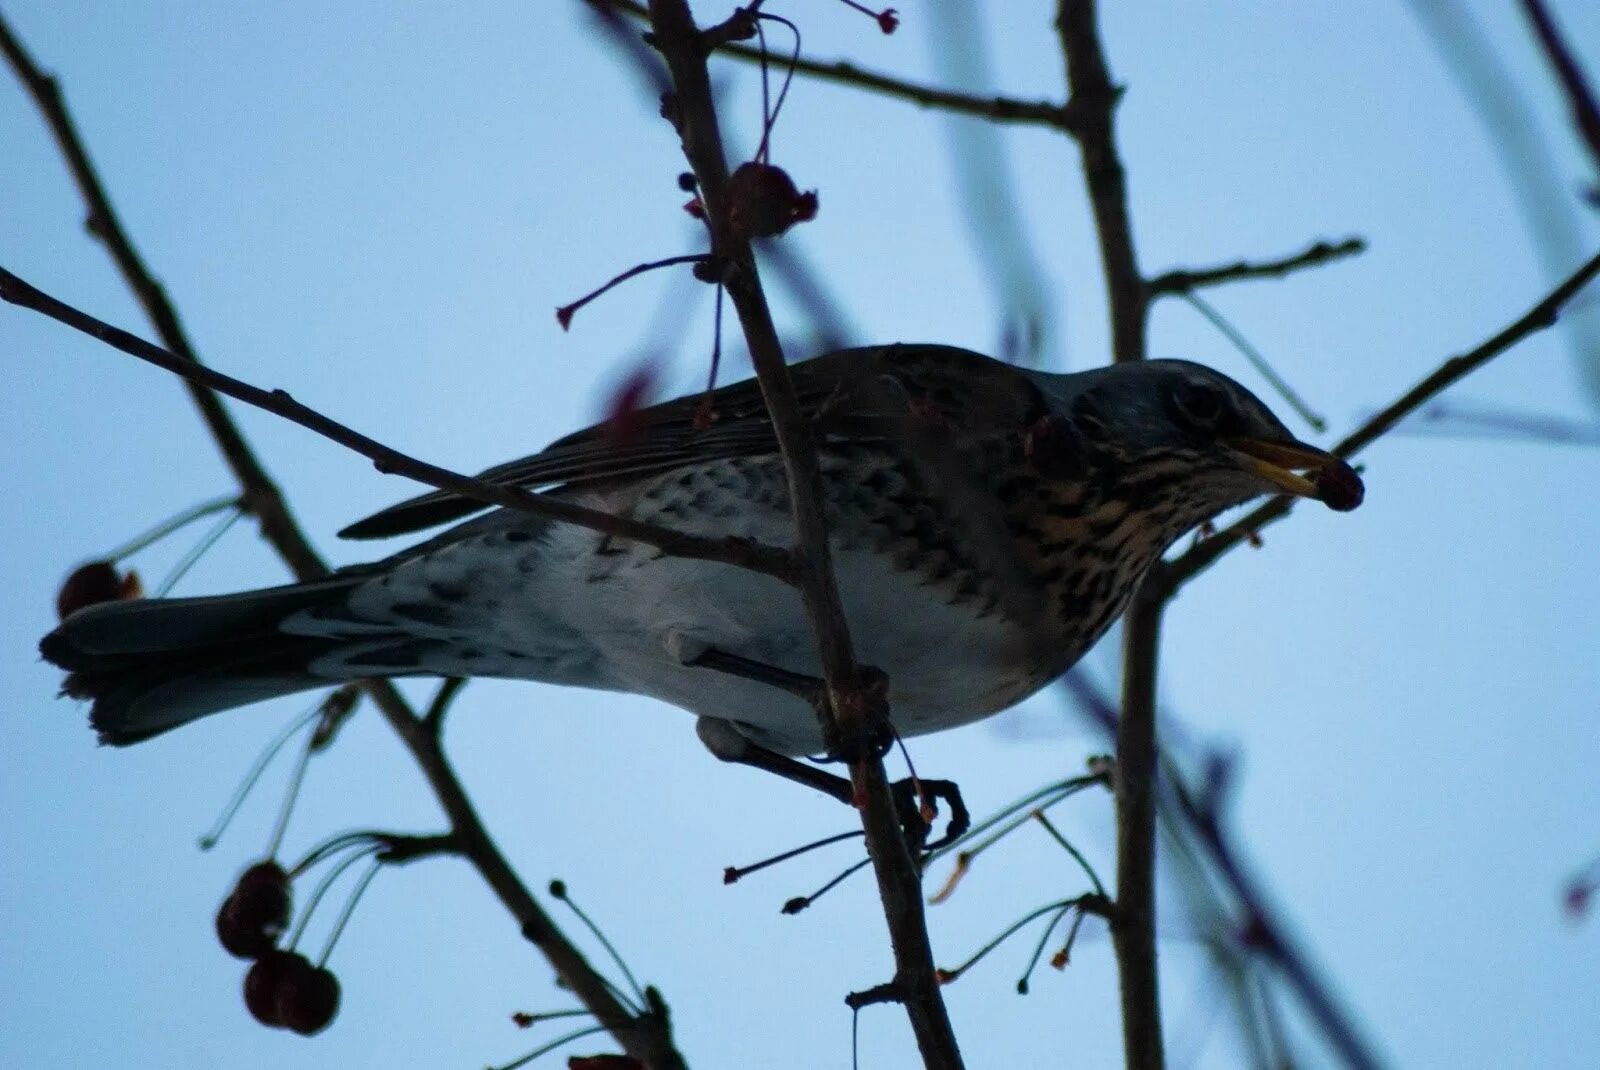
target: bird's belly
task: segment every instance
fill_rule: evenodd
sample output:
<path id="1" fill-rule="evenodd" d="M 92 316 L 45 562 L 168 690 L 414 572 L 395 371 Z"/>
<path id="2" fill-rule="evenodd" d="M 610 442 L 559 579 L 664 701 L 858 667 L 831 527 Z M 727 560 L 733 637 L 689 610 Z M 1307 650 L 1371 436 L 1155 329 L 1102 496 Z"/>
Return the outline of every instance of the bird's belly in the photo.
<path id="1" fill-rule="evenodd" d="M 771 686 L 686 663 L 707 647 L 804 675 L 820 675 L 814 635 L 797 592 L 775 580 L 718 564 L 659 560 L 593 583 L 591 609 L 609 619 L 590 631 L 621 685 L 703 715 L 745 724 L 762 744 L 793 753 L 820 751 L 822 739 L 814 711 L 805 702 Z M 888 677 L 891 720 L 902 734 L 911 735 L 947 728 L 984 717 L 1012 705 L 1041 685 L 1050 673 L 1022 628 L 991 609 L 985 613 L 974 598 L 958 599 L 913 572 L 896 570 L 885 555 L 847 551 L 836 554 L 836 569 L 858 662 L 882 670 Z"/>

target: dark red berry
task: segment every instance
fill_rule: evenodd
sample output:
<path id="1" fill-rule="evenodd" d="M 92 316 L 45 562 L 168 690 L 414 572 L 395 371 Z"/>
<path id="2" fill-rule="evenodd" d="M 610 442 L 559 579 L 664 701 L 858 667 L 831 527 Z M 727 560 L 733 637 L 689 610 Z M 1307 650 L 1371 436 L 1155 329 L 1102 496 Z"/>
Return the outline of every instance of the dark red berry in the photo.
<path id="1" fill-rule="evenodd" d="M 334 974 L 326 968 L 312 966 L 302 957 L 299 965 L 289 971 L 278 985 L 276 1008 L 278 1017 L 284 1026 L 301 1035 L 310 1036 L 322 1031 L 331 1023 L 337 1012 L 340 1001 L 340 987 Z"/>
<path id="2" fill-rule="evenodd" d="M 246 974 L 243 991 L 245 1004 L 252 1016 L 263 1025 L 276 1028 L 285 1025 L 279 1010 L 279 995 L 286 978 L 299 969 L 311 969 L 309 962 L 298 953 L 274 949 L 259 958 Z"/>
<path id="3" fill-rule="evenodd" d="M 1318 470 L 1314 479 L 1319 499 L 1335 511 L 1349 511 L 1358 507 L 1364 499 L 1364 485 L 1358 473 L 1350 466 L 1342 461 L 1337 461 Z"/>
<path id="4" fill-rule="evenodd" d="M 231 894 L 220 907 L 215 921 L 216 933 L 221 944 L 229 954 L 242 959 L 258 959 L 275 947 L 275 934 L 269 934 L 262 927 L 246 925 L 239 916 L 237 899 Z"/>
<path id="5" fill-rule="evenodd" d="M 57 601 L 58 616 L 63 620 L 76 610 L 98 603 L 139 598 L 144 590 L 136 573 L 119 574 L 114 564 L 107 561 L 95 561 L 79 567 L 66 578 L 58 592 Z"/>
<path id="6" fill-rule="evenodd" d="M 800 193 L 790 176 L 781 168 L 767 163 L 751 161 L 740 165 L 729 178 L 727 189 L 727 222 L 735 234 L 746 239 L 780 235 L 796 223 L 814 218 L 819 204 L 815 191 Z"/>
<path id="7" fill-rule="evenodd" d="M 242 924 L 259 929 L 275 938 L 288 926 L 292 902 L 289 878 L 281 866 L 273 859 L 254 864 L 241 875 L 230 898 L 235 903 L 235 911 Z"/>

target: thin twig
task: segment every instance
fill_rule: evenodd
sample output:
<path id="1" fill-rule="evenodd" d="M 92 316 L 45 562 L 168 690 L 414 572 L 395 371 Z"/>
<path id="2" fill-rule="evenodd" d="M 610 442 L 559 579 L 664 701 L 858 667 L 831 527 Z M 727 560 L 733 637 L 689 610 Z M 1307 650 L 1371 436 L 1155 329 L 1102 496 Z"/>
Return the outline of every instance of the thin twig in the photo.
<path id="1" fill-rule="evenodd" d="M 1316 412 L 1276 370 L 1271 362 L 1253 343 L 1209 302 L 1193 292 L 1185 292 L 1182 297 L 1234 346 L 1292 409 L 1319 434 L 1327 429 L 1326 419 Z"/>
<path id="2" fill-rule="evenodd" d="M 1583 72 L 1572 55 L 1542 0 L 1520 0 L 1524 13 L 1532 25 L 1541 48 L 1554 71 L 1567 98 L 1576 130 L 1587 145 L 1596 167 L 1600 170 L 1600 108 Z"/>
<path id="3" fill-rule="evenodd" d="M 1342 458 L 1352 457 L 1444 390 L 1531 335 L 1555 324 L 1561 311 L 1600 271 L 1599 253 L 1515 321 L 1469 352 L 1450 358 L 1405 393 L 1342 440 L 1330 451 Z M 1156 566 L 1144 585 L 1162 598 L 1170 598 L 1177 590 L 1255 532 L 1290 512 L 1294 499 L 1282 496 L 1270 499 L 1227 528 L 1202 541 L 1171 562 Z"/>
<path id="4" fill-rule="evenodd" d="M 1039 125 L 1068 130 L 1073 128 L 1075 112 L 1070 106 L 1048 101 L 1025 101 L 1000 96 L 986 97 L 918 84 L 889 75 L 860 68 L 847 61 L 823 61 L 802 56 L 793 63 L 795 73 L 823 81 L 855 87 L 929 108 L 1006 123 Z M 636 0 L 586 0 L 595 8 L 643 19 L 649 15 L 646 6 Z M 719 42 L 714 49 L 715 54 L 758 64 L 762 57 L 759 49 L 733 42 Z"/>
<path id="5" fill-rule="evenodd" d="M 717 262 L 726 265 L 723 280 L 741 322 L 785 466 L 802 568 L 797 583 L 814 629 L 823 676 L 828 685 L 833 737 L 849 747 L 866 738 L 869 717 L 879 712 L 866 697 L 833 572 L 821 496 L 821 483 L 814 448 L 799 409 L 748 242 L 734 233 L 728 223 L 727 168 L 701 39 L 685 0 L 649 0 L 653 41 L 667 62 L 675 89 L 664 111 L 675 120 L 686 157 L 696 176 Z M 919 873 L 903 836 L 881 758 L 871 750 L 849 755 L 856 794 L 862 801 L 862 820 L 888 924 L 896 966 L 893 984 L 904 1003 L 926 1067 L 953 1068 L 963 1064 L 938 985 L 927 935 Z"/>
<path id="6" fill-rule="evenodd" d="M 1258 261 L 1239 260 L 1232 263 L 1209 268 L 1174 270 L 1152 278 L 1146 284 L 1151 297 L 1188 293 L 1196 289 L 1237 281 L 1284 277 L 1291 273 L 1360 254 L 1368 247 L 1361 237 L 1351 237 L 1335 243 L 1319 240 L 1299 253 L 1272 260 Z"/>
<path id="7" fill-rule="evenodd" d="M 605 978 L 595 970 L 538 903 L 493 842 L 451 766 L 437 736 L 418 717 L 390 717 L 390 721 L 428 781 L 450 821 L 451 833 L 461 850 L 521 927 L 522 936 L 539 949 L 566 986 L 628 1054 L 652 1070 L 682 1070 L 687 1065 L 673 1044 L 669 1019 L 663 1010 L 635 1014 L 617 999 Z"/>
<path id="8" fill-rule="evenodd" d="M 264 389 L 181 357 L 96 318 L 41 291 L 0 266 L 0 299 L 36 311 L 128 354 L 299 425 L 371 459 L 380 473 L 400 475 L 480 502 L 574 524 L 617 537 L 649 544 L 671 555 L 732 564 L 788 581 L 794 572 L 789 552 L 741 538 L 706 538 L 598 510 L 512 485 L 490 483 L 408 456 L 301 403 L 282 389 Z"/>
<path id="9" fill-rule="evenodd" d="M 447 677 L 441 683 L 422 718 L 424 726 L 437 738 L 442 734 L 444 719 L 460 692 L 469 681 L 467 677 Z"/>

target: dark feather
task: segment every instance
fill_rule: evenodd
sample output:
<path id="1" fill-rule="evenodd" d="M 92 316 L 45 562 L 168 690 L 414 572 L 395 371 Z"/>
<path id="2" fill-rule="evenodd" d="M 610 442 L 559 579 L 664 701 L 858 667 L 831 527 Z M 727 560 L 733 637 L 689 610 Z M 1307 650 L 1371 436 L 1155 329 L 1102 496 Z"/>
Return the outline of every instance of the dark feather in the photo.
<path id="1" fill-rule="evenodd" d="M 1036 387 L 1014 367 L 953 346 L 895 345 L 837 351 L 790 367 L 802 414 L 819 444 L 867 442 L 904 434 L 907 418 L 936 418 L 939 410 L 960 408 L 963 415 L 944 430 L 956 436 L 1004 427 L 1021 429 L 1042 406 Z M 529 488 L 590 485 L 618 479 L 662 473 L 688 464 L 735 457 L 756 457 L 775 453 L 778 446 L 757 381 L 748 380 L 718 389 L 712 396 L 713 423 L 701 430 L 694 424 L 703 396 L 690 395 L 643 409 L 632 418 L 637 426 L 627 443 L 613 442 L 606 424 L 595 425 L 558 440 L 540 453 L 488 469 L 478 477 L 486 481 Z M 488 506 L 450 492 L 434 491 L 397 504 L 345 528 L 339 535 L 354 539 L 381 538 L 418 531 L 481 511 Z"/>
<path id="2" fill-rule="evenodd" d="M 40 641 L 42 656 L 69 672 L 62 691 L 73 697 L 92 700 L 91 721 L 105 744 L 128 745 L 164 732 L 205 715 L 245 703 L 330 684 L 308 673 L 309 662 L 336 647 L 340 641 L 283 634 L 278 627 L 287 616 L 340 599 L 365 573 L 350 573 L 318 582 L 215 597 L 109 602 L 78 610 Z"/>

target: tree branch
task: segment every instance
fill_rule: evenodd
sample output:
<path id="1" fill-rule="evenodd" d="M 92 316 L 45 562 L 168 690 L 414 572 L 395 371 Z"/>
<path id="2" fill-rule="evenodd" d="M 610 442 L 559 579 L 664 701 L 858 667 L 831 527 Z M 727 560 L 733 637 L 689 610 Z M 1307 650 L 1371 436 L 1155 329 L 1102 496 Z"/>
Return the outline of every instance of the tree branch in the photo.
<path id="1" fill-rule="evenodd" d="M 646 543 L 674 556 L 728 563 L 790 582 L 795 572 L 789 553 L 742 538 L 706 538 L 582 506 L 560 498 L 538 494 L 513 485 L 491 483 L 413 458 L 354 430 L 297 401 L 282 389 L 264 389 L 178 356 L 62 302 L 0 267 L 0 299 L 39 312 L 128 354 L 299 425 L 371 459 L 381 473 L 403 475 L 436 488 L 456 493 L 480 502 L 582 526 L 616 537 Z"/>
<path id="2" fill-rule="evenodd" d="M 1335 243 L 1319 240 L 1300 253 L 1273 260 L 1254 262 L 1242 260 L 1212 268 L 1178 270 L 1170 271 L 1149 280 L 1147 284 L 1148 295 L 1152 298 L 1168 295 L 1185 294 L 1197 289 L 1234 281 L 1282 277 L 1290 273 L 1359 254 L 1367 248 L 1366 242 L 1361 237 L 1351 237 Z"/>
<path id="3" fill-rule="evenodd" d="M 998 122 L 1046 126 L 1071 131 L 1075 122 L 1075 112 L 1070 106 L 1047 101 L 1030 102 L 1000 96 L 986 97 L 915 83 L 889 75 L 860 68 L 847 61 L 823 61 L 801 56 L 794 64 L 795 73 L 831 83 L 855 87 L 929 108 Z M 636 0 L 584 0 L 598 9 L 642 19 L 649 17 L 647 7 Z M 763 57 L 760 49 L 725 40 L 712 49 L 715 54 L 758 64 Z"/>
<path id="4" fill-rule="evenodd" d="M 1532 25 L 1541 48 L 1554 71 L 1567 97 L 1575 128 L 1587 146 L 1597 169 L 1600 170 L 1600 108 L 1583 72 L 1572 55 L 1542 0 L 1520 0 L 1524 13 Z M 1600 196 L 1600 187 L 1596 187 L 1595 196 Z"/>
<path id="5" fill-rule="evenodd" d="M 1557 323 L 1561 310 L 1600 272 L 1600 255 L 1596 255 L 1515 321 L 1472 350 L 1444 361 L 1438 368 L 1332 448 L 1334 454 L 1348 460 L 1438 394 L 1526 338 Z M 1295 501 L 1285 495 L 1268 500 L 1219 533 L 1200 542 L 1174 560 L 1156 566 L 1145 584 L 1164 600 L 1256 531 L 1289 513 Z"/>
<path id="6" fill-rule="evenodd" d="M 1123 711 L 1118 722 L 1116 796 L 1118 844 L 1117 915 L 1111 931 L 1118 967 L 1126 1066 L 1133 1070 L 1159 1070 L 1164 1060 L 1155 936 L 1156 914 L 1155 892 L 1156 828 L 1154 799 L 1157 744 L 1155 697 L 1163 600 L 1138 594 L 1125 615 Z M 1121 91 L 1112 85 L 1098 28 L 1095 0 L 1059 0 L 1056 20 L 1073 106 L 1079 111 L 1075 130 L 1100 247 L 1110 315 L 1113 357 L 1117 363 L 1146 358 L 1146 327 L 1150 292 L 1138 266 L 1128 206 L 1125 176 L 1115 143 L 1114 113 Z"/>
<path id="7" fill-rule="evenodd" d="M 1156 945 L 1155 858 L 1158 745 L 1155 705 L 1163 605 L 1140 591 L 1125 616 L 1122 679 L 1121 712 L 1116 722 L 1115 809 L 1118 829 L 1116 907 L 1111 926 L 1120 986 L 1125 1061 L 1130 1070 L 1154 1070 L 1165 1065 Z"/>
<path id="8" fill-rule="evenodd" d="M 919 874 L 903 836 L 882 761 L 875 750 L 863 747 L 873 717 L 882 715 L 881 703 L 873 700 L 871 678 L 857 666 L 831 563 L 817 462 L 809 429 L 801 416 L 749 243 L 729 226 L 728 172 L 706 64 L 706 51 L 685 0 L 649 0 L 654 43 L 667 62 L 675 88 L 662 107 L 679 131 L 684 153 L 696 176 L 716 261 L 724 266 L 723 282 L 739 316 L 785 464 L 802 571 L 796 581 L 814 630 L 824 677 L 828 685 L 832 735 L 847 751 L 896 962 L 895 984 L 909 1017 L 926 1067 L 953 1068 L 963 1064 L 939 988 L 926 929 Z"/>
<path id="9" fill-rule="evenodd" d="M 1112 84 L 1098 31 L 1095 0 L 1060 0 L 1056 19 L 1071 95 L 1069 105 L 1077 114 L 1072 132 L 1079 145 L 1101 252 L 1111 323 L 1113 358 L 1117 363 L 1145 358 L 1145 331 L 1148 302 L 1146 287 L 1138 266 L 1127 201 L 1125 173 L 1117 150 L 1113 114 L 1123 91 Z"/>
<path id="10" fill-rule="evenodd" d="M 365 685 L 370 697 L 417 762 L 450 823 L 452 839 L 560 977 L 626 1052 L 653 1070 L 680 1070 L 685 1064 L 673 1044 L 664 1006 L 637 1013 L 619 1002 L 600 975 L 540 907 L 487 832 L 446 759 L 439 740 L 388 681 L 374 680 Z M 105 246 L 175 359 L 202 368 L 163 289 L 151 276 L 120 223 L 55 82 L 38 67 L 0 15 L 0 51 L 36 101 L 88 207 L 89 229 Z M 208 430 L 236 478 L 249 509 L 257 516 L 264 536 L 298 579 L 305 581 L 328 575 L 328 568 L 299 527 L 282 496 L 216 394 L 196 379 L 185 376 L 186 384 Z"/>

